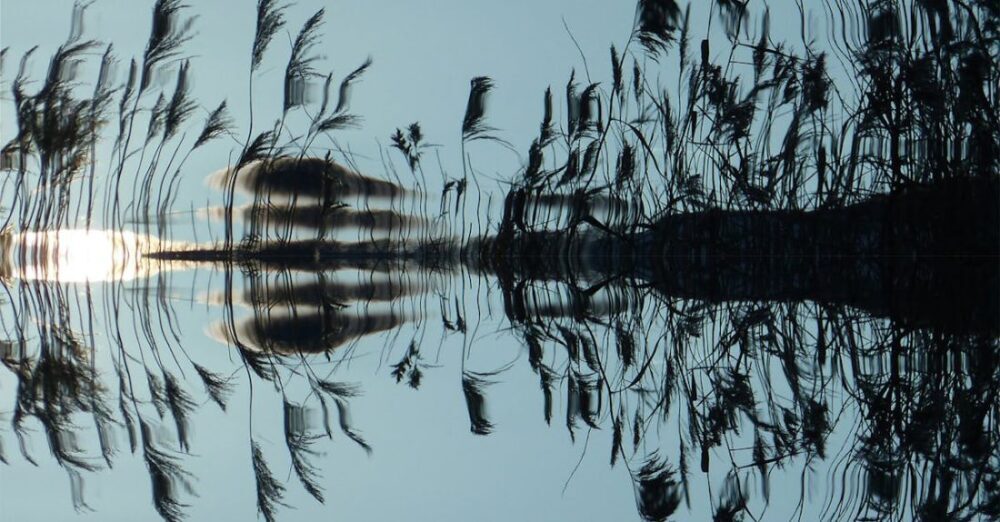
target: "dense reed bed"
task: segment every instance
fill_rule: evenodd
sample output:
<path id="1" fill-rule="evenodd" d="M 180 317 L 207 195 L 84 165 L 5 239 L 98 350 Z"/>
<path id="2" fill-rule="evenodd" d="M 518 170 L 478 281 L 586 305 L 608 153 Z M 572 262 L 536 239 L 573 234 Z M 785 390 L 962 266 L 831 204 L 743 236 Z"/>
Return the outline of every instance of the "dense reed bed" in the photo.
<path id="1" fill-rule="evenodd" d="M 653 229 L 667 242 L 683 216 L 723 210 L 736 221 L 745 213 L 809 211 L 834 212 L 864 202 L 885 207 L 881 214 L 903 227 L 929 226 L 923 233 L 888 239 L 916 256 L 930 252 L 955 234 L 964 235 L 970 245 L 995 245 L 998 120 L 996 11 L 986 4 L 877 2 L 827 4 L 831 51 L 816 51 L 814 42 L 773 42 L 769 35 L 769 12 L 757 13 L 761 28 L 752 27 L 749 5 L 720 1 L 714 8 L 731 47 L 719 51 L 711 48 L 709 36 L 701 41 L 700 61 L 693 50 L 690 11 L 673 2 L 639 2 L 635 30 L 622 53 L 611 47 L 611 82 L 582 84 L 574 74 L 565 86 L 565 121 L 555 121 L 552 90 L 545 91 L 540 133 L 528 152 L 528 162 L 505 197 L 495 254 L 503 256 L 511 241 L 532 231 L 594 228 L 629 239 L 636 231 Z M 894 196 L 931 190 L 941 205 L 978 205 L 981 222 L 962 220 L 945 234 L 914 215 L 893 213 Z M 615 195 L 629 201 L 603 216 L 592 209 L 591 200 Z M 761 240 L 791 243 L 811 241 L 780 227 Z M 845 221 L 840 228 L 867 230 L 881 225 L 848 210 L 856 221 Z M 832 75 L 827 68 L 836 59 L 847 75 Z M 836 250 L 818 243 L 810 248 L 828 256 Z M 849 34 L 836 19 L 858 23 Z M 981 200 L 965 197 L 981 190 L 992 196 Z M 470 108 L 484 95 L 473 86 Z M 663 79 L 670 73 L 678 80 L 675 88 Z M 563 204 L 549 204 L 555 194 L 566 198 Z M 700 244 L 713 248 L 707 230 Z"/>

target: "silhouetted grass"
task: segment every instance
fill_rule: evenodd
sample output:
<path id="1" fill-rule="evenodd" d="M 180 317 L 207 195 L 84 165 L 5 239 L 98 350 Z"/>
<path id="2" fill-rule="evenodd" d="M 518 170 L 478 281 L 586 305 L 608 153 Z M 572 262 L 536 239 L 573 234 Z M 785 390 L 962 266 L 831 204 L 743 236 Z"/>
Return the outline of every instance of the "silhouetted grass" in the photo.
<path id="1" fill-rule="evenodd" d="M 235 347 L 250 382 L 265 382 L 283 397 L 286 446 L 297 481 L 318 501 L 325 500 L 311 432 L 304 425 L 307 407 L 287 398 L 285 386 L 304 375 L 323 410 L 325 433 L 332 439 L 332 405 L 342 433 L 368 453 L 373 450 L 350 418 L 350 401 L 360 389 L 313 374 L 307 362 L 409 321 L 402 312 L 348 309 L 353 302 L 392 301 L 427 288 L 394 283 L 338 284 L 324 278 L 336 268 L 443 270 L 462 263 L 498 284 L 508 322 L 523 340 L 543 397 L 541 417 L 549 424 L 560 402 L 572 442 L 582 430 L 611 428 L 611 464 L 629 467 L 640 517 L 664 521 L 690 500 L 690 458 L 706 473 L 727 470 L 725 485 L 710 501 L 716 519 L 739 519 L 756 500 L 746 478 L 758 474 L 765 506 L 770 501 L 769 474 L 782 467 L 817 467 L 835 454 L 864 480 L 833 485 L 846 493 L 827 497 L 828 514 L 877 517 L 900 512 L 929 519 L 990 517 L 998 513 L 996 446 L 997 351 L 998 142 L 997 71 L 1000 13 L 988 2 L 826 3 L 843 20 L 862 20 L 858 38 L 836 38 L 826 52 L 772 41 L 767 11 L 754 35 L 749 3 L 718 0 L 713 4 L 731 48 L 722 62 L 706 37 L 693 60 L 690 11 L 673 1 L 641 0 L 629 42 L 610 51 L 611 91 L 571 74 L 565 88 L 565 122 L 556 122 L 552 90 L 545 89 L 539 133 L 504 197 L 501 221 L 471 240 L 464 208 L 478 177 L 464 144 L 478 140 L 509 146 L 487 122 L 488 77 L 473 78 L 461 126 L 463 177 L 444 180 L 439 216 L 398 210 L 408 185 L 361 174 L 350 162 L 311 150 L 314 137 L 360 124 L 360 116 L 348 113 L 351 89 L 372 63 L 370 58 L 342 79 L 335 106 L 329 96 L 334 76 L 317 71 L 322 10 L 308 19 L 294 39 L 284 78 L 283 112 L 305 108 L 309 81 L 325 76 L 323 99 L 302 142 L 289 138 L 284 119 L 265 132 L 250 128 L 235 164 L 220 175 L 227 221 L 224 244 L 150 253 L 151 259 L 218 262 L 228 277 L 220 338 Z M 191 488 L 180 459 L 152 437 L 155 418 L 173 424 L 181 451 L 189 451 L 188 421 L 199 404 L 179 376 L 162 367 L 171 344 L 164 325 L 155 333 L 151 316 L 170 312 L 138 300 L 134 351 L 114 326 L 108 336 L 117 351 L 118 404 L 85 359 L 83 336 L 69 330 L 70 307 L 61 285 L 24 284 L 11 297 L 22 314 L 4 351 L 25 350 L 28 328 L 38 353 L 2 359 L 18 381 L 12 425 L 23 457 L 29 461 L 27 419 L 40 422 L 51 456 L 75 478 L 115 461 L 110 441 L 117 417 L 149 471 L 154 507 L 168 521 L 184 516 L 178 487 Z M 22 231 L 63 228 L 85 204 L 89 225 L 94 197 L 92 155 L 111 106 L 111 47 L 105 51 L 94 91 L 83 98 L 72 88 L 74 64 L 98 46 L 75 30 L 55 54 L 39 90 L 32 95 L 23 63 L 11 84 L 18 134 L 3 147 L 3 165 L 16 173 L 7 223 Z M 179 2 L 158 1 L 142 62 L 132 61 L 120 92 L 115 153 L 106 188 L 106 217 L 120 227 L 126 211 L 146 227 L 170 208 L 187 154 L 236 128 L 223 101 L 209 116 L 193 145 L 182 150 L 182 130 L 196 106 L 189 92 L 191 70 L 180 49 L 193 33 Z M 463 369 L 462 388 L 472 434 L 487 435 L 502 426 L 487 411 L 486 389 L 500 374 Z M 260 444 L 250 439 L 259 513 L 273 521 L 287 486 L 269 466 Z M 285 6 L 259 0 L 249 83 L 271 41 L 284 25 Z M 428 145 L 418 123 L 391 136 L 424 198 L 427 186 L 422 163 Z M 428 368 L 415 337 L 389 374 L 417 390 Z M 355 241 L 327 240 L 326 228 L 401 229 L 430 223 L 417 240 L 399 235 Z M 90 416 L 100 434 L 100 457 L 89 457 L 73 445 L 77 413 Z M 225 410 L 230 380 L 189 360 L 209 398 Z M 236 187 L 253 194 L 247 233 L 240 242 L 233 222 Z M 232 278 L 243 269 L 252 317 L 238 322 Z M 159 67 L 180 61 L 172 93 L 150 96 Z M 646 433 L 669 426 L 678 432 L 680 451 L 669 453 Z M 445 332 L 464 336 L 468 329 L 462 313 L 442 315 Z M 846 448 L 832 448 L 842 417 L 856 420 Z M 293 272 L 307 272 L 315 281 L 278 283 L 260 274 Z M 677 89 L 657 81 L 676 51 Z M 848 63 L 848 85 L 837 85 L 828 69 L 837 61 Z M 120 208 L 123 178 L 137 196 Z M 372 199 L 389 200 L 390 209 L 367 208 Z M 80 191 L 73 182 L 88 174 L 91 185 Z M 110 313 L 128 313 L 116 300 Z"/>

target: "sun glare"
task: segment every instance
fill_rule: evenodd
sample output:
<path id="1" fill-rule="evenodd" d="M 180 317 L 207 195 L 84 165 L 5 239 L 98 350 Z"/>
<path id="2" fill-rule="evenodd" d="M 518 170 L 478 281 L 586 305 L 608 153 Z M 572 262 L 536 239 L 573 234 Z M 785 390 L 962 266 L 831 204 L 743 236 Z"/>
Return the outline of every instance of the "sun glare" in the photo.
<path id="1" fill-rule="evenodd" d="M 14 274 L 22 279 L 67 282 L 93 282 L 119 280 L 130 280 L 151 275 L 158 270 L 158 265 L 142 255 L 161 246 L 160 240 L 126 231 L 116 232 L 100 230 L 70 229 L 44 232 L 25 232 L 15 236 L 13 254 Z"/>

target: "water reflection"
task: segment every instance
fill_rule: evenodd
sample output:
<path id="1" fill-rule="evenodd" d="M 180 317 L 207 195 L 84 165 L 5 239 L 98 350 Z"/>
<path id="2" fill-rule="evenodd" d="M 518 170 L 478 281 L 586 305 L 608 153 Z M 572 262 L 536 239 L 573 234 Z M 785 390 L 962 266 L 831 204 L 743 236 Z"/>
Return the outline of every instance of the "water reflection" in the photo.
<path id="1" fill-rule="evenodd" d="M 366 170 L 330 134 L 357 123 L 348 95 L 371 61 L 343 77 L 336 92 L 328 75 L 319 102 L 310 104 L 323 10 L 309 18 L 291 41 L 279 120 L 267 131 L 252 125 L 225 168 L 207 177 L 221 201 L 189 214 L 209 218 L 192 226 L 222 239 L 183 242 L 171 214 L 191 154 L 234 131 L 226 103 L 218 104 L 191 145 L 180 130 L 194 110 L 187 60 L 180 63 L 169 94 L 155 79 L 191 36 L 191 22 L 179 2 L 156 1 L 149 43 L 121 86 L 111 85 L 111 47 L 104 53 L 93 93 L 76 92 L 76 68 L 93 42 L 81 40 L 84 4 L 74 10 L 72 34 L 54 56 L 40 90 L 29 95 L 24 64 L 13 83 L 18 133 L 1 151 L 9 218 L 0 239 L 5 300 L 0 320 L 0 359 L 6 368 L 4 464 L 59 468 L 68 476 L 73 507 L 84 512 L 92 501 L 85 486 L 112 469 L 149 489 L 150 506 L 165 521 L 181 520 L 206 503 L 275 521 L 311 498 L 336 515 L 352 483 L 372 511 L 425 483 L 436 486 L 458 476 L 462 487 L 428 499 L 439 503 L 472 498 L 478 482 L 496 483 L 488 501 L 518 504 L 498 485 L 515 482 L 549 494 L 544 507 L 580 519 L 624 489 L 636 504 L 614 510 L 644 519 L 991 519 L 1000 517 L 1000 360 L 1000 296 L 996 69 L 1000 14 L 983 2 L 953 10 L 920 2 L 907 21 L 894 2 L 827 6 L 866 30 L 832 36 L 833 53 L 852 68 L 848 89 L 837 90 L 826 52 L 772 43 L 765 9 L 759 35 L 748 40 L 746 3 L 716 2 L 730 62 L 717 65 L 716 40 L 701 40 L 701 61 L 690 60 L 690 13 L 674 2 L 640 1 L 628 45 L 610 49 L 611 80 L 606 87 L 572 71 L 565 86 L 565 121 L 557 121 L 551 87 L 542 96 L 542 120 L 524 163 L 491 195 L 467 146 L 477 142 L 515 149 L 489 122 L 486 99 L 495 85 L 489 77 L 473 77 L 461 126 L 460 169 L 425 169 L 430 145 L 417 122 L 395 132 L 378 168 Z M 284 7 L 261 0 L 248 73 L 251 91 L 268 44 L 284 25 Z M 117 116 L 117 133 L 104 178 L 95 175 L 98 131 Z M 661 88 L 654 66 L 673 47 L 679 47 L 678 94 Z M 538 455 L 527 480 L 504 470 L 511 456 Z M 585 503 L 570 505 L 558 496 L 583 481 Z"/>
<path id="2" fill-rule="evenodd" d="M 399 279 L 395 281 L 380 274 L 371 274 L 363 281 L 364 273 L 357 273 L 358 282 L 339 281 L 345 274 L 319 272 L 305 281 L 286 272 L 269 273 L 265 272 L 252 277 L 241 301 L 252 308 L 252 317 L 240 320 L 233 330 L 226 323 L 216 323 L 212 328 L 213 336 L 227 344 L 234 344 L 264 353 L 289 356 L 322 353 L 366 336 L 394 329 L 411 319 L 407 312 L 394 307 L 390 304 L 418 290 L 420 286 L 411 286 Z M 372 303 L 390 303 L 382 307 Z"/>
<path id="3" fill-rule="evenodd" d="M 68 299 L 61 281 L 22 282 L 8 288 L 25 303 L 44 298 L 66 303 L 57 315 L 37 326 L 38 338 L 4 341 L 3 361 L 17 382 L 12 425 L 21 458 L 38 462 L 33 425 L 41 427 L 51 457 L 82 485 L 92 473 L 128 457 L 114 443 L 124 432 L 131 453 L 141 457 L 151 478 L 154 506 L 166 520 L 178 519 L 201 485 L 184 467 L 189 459 L 201 459 L 191 423 L 208 399 L 225 411 L 237 390 L 278 394 L 287 455 L 251 435 L 250 465 L 261 510 L 278 510 L 292 484 L 274 464 L 287 458 L 295 479 L 313 497 L 324 500 L 324 462 L 316 448 L 338 431 L 367 451 L 378 452 L 351 418 L 351 405 L 371 383 L 343 363 L 374 348 L 365 338 L 383 338 L 386 363 L 375 375 L 419 391 L 431 380 L 456 371 L 465 408 L 470 436 L 488 436 L 513 427 L 492 407 L 507 376 L 523 367 L 536 375 L 537 421 L 561 427 L 586 456 L 626 468 L 634 483 L 638 514 L 648 520 L 662 520 L 676 514 L 785 513 L 774 488 L 806 472 L 816 484 L 798 493 L 811 504 L 802 514 L 878 518 L 893 513 L 986 515 L 998 501 L 990 481 L 998 476 L 996 416 L 998 339 L 992 334 L 958 334 L 903 326 L 844 305 L 809 302 L 713 301 L 667 296 L 640 280 L 520 279 L 492 299 L 485 295 L 448 298 L 470 274 L 436 275 L 424 269 L 382 266 L 383 270 L 359 269 L 328 271 L 244 270 L 239 291 L 212 300 L 229 320 L 210 323 L 210 335 L 236 349 L 233 361 L 196 362 L 204 357 L 171 344 L 169 329 L 155 334 L 156 314 L 140 316 L 138 337 L 114 324 L 107 333 L 119 342 L 113 362 L 95 372 L 95 333 Z M 505 339 L 523 347 L 512 361 L 487 363 L 469 333 L 499 318 L 471 304 L 502 304 Z M 438 366 L 427 352 L 429 334 L 460 340 L 462 367 Z M 131 306 L 171 298 L 165 286 L 144 296 L 135 293 Z M 610 445 L 602 448 L 586 442 L 596 430 L 610 434 Z M 489 286 L 498 284 L 493 274 L 475 275 Z M 712 486 L 711 502 L 701 500 L 705 483 Z M 318 369 L 328 360 L 339 361 L 332 372 Z M 190 339 L 189 326 L 181 324 L 180 338 Z M 17 339 L 17 330 L 7 327 L 8 339 Z"/>
<path id="4" fill-rule="evenodd" d="M 29 231 L 5 236 L 2 264 L 0 275 L 26 280 L 51 281 L 70 283 L 125 281 L 153 276 L 161 269 L 182 269 L 186 263 L 165 265 L 147 257 L 148 253 L 165 250 L 183 250 L 189 247 L 181 242 L 164 241 L 157 238 L 128 231 L 119 232 L 91 229 L 60 229 L 49 231 L 35 232 Z"/>

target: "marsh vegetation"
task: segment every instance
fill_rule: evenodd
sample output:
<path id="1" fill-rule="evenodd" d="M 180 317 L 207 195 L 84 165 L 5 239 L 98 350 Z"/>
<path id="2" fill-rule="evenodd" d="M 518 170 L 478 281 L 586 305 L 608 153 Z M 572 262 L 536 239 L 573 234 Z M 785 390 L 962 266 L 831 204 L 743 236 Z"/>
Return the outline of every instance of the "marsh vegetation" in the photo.
<path id="1" fill-rule="evenodd" d="M 585 462 L 599 461 L 603 473 L 632 493 L 635 516 L 648 521 L 691 516 L 727 521 L 766 518 L 988 520 L 1000 517 L 1000 12 L 991 0 L 820 2 L 826 41 L 819 42 L 800 4 L 801 41 L 778 41 L 767 5 L 717 0 L 700 7 L 664 0 L 637 1 L 632 32 L 600 61 L 585 55 L 563 84 L 538 93 L 539 124 L 525 151 L 491 124 L 493 79 L 471 77 L 463 118 L 453 123 L 459 143 L 434 143 L 419 122 L 402 125 L 379 144 L 377 169 L 366 166 L 339 133 L 364 126 L 351 97 L 375 62 L 365 57 L 340 77 L 321 69 L 326 13 L 322 8 L 294 27 L 290 5 L 258 0 L 244 85 L 251 100 L 246 110 L 194 99 L 191 49 L 196 10 L 175 0 L 156 0 L 145 50 L 129 61 L 84 31 L 89 2 L 75 5 L 69 36 L 51 57 L 44 78 L 30 77 L 32 49 L 18 59 L 1 54 L 16 133 L 2 140 L 3 206 L 0 360 L 5 368 L 0 456 L 9 474 L 50 459 L 69 479 L 73 508 L 86 513 L 88 478 L 139 463 L 155 512 L 166 521 L 183 520 L 200 498 L 235 486 L 205 483 L 190 469 L 215 459 L 243 468 L 245 494 L 232 493 L 267 521 L 285 518 L 307 497 L 335 515 L 347 463 L 376 466 L 381 442 L 444 466 L 454 448 L 546 427 L 579 460 L 559 470 L 566 482 L 545 490 L 564 495 Z M 288 32 L 279 100 L 254 98 L 268 57 Z M 518 157 L 521 166 L 492 191 L 488 170 L 475 158 L 489 148 Z M 185 178 L 205 177 L 213 202 L 183 201 Z M 369 502 L 384 502 L 407 486 L 373 478 Z M 186 165 L 201 154 L 218 163 L 218 171 L 192 174 Z M 262 103 L 280 104 L 274 124 L 261 123 Z M 480 466 L 476 479 L 499 482 L 505 475 Z M 370 430 L 357 417 L 377 426 L 403 426 L 404 434 Z M 443 429 L 445 441 L 418 438 L 430 426 Z M 517 503 L 496 488 L 490 500 Z M 456 166 L 441 161 L 445 150 L 459 158 Z"/>

